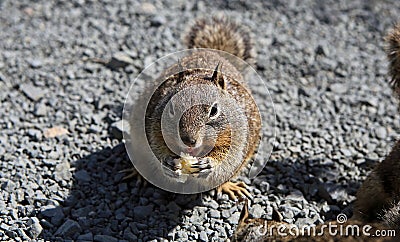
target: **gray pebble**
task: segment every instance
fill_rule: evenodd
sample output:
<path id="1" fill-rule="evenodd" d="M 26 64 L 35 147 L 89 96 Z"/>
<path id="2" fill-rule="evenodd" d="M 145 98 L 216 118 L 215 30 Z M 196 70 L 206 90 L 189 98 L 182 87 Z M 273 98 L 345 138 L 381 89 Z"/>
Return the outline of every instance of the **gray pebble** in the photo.
<path id="1" fill-rule="evenodd" d="M 376 137 L 380 139 L 386 139 L 387 135 L 387 131 L 385 127 L 379 126 L 381 127 L 376 128 L 375 131 Z"/>
<path id="2" fill-rule="evenodd" d="M 129 65 L 135 64 L 132 58 L 128 55 L 126 53 L 120 52 L 119 53 L 115 53 L 112 57 L 110 61 L 106 64 L 109 68 L 114 69 L 123 68 Z"/>
<path id="3" fill-rule="evenodd" d="M 93 241 L 93 235 L 90 231 L 89 233 L 86 233 L 78 236 L 77 240 L 89 241 Z"/>
<path id="4" fill-rule="evenodd" d="M 347 92 L 348 88 L 348 86 L 340 83 L 333 83 L 335 84 L 331 84 L 329 88 L 332 92 L 339 94 L 342 94 Z"/>
<path id="5" fill-rule="evenodd" d="M 34 60 L 30 60 L 29 63 L 30 67 L 34 68 L 38 68 L 42 66 L 42 61 L 38 59 L 32 59 Z"/>
<path id="6" fill-rule="evenodd" d="M 163 16 L 158 15 L 154 17 L 153 17 L 151 21 L 151 26 L 156 27 L 158 27 L 164 24 L 165 24 L 166 20 Z"/>
<path id="7" fill-rule="evenodd" d="M 79 180 L 77 181 L 86 182 L 90 182 L 91 180 L 91 178 L 89 174 L 86 170 L 80 170 L 75 173 L 75 179 Z"/>
<path id="8" fill-rule="evenodd" d="M 37 101 L 45 95 L 45 92 L 43 88 L 40 88 L 32 85 L 32 84 L 27 83 L 20 85 L 20 90 L 30 99 L 33 101 Z"/>
<path id="9" fill-rule="evenodd" d="M 123 133 L 123 129 L 122 120 L 118 121 L 117 121 L 111 124 L 111 132 L 114 137 L 118 139 L 122 139 L 123 138 L 122 131 Z"/>
<path id="10" fill-rule="evenodd" d="M 55 180 L 59 182 L 63 181 L 67 181 L 71 179 L 72 178 L 72 174 L 69 169 L 70 169 L 70 164 L 67 162 L 63 162 L 59 164 L 55 167 L 54 178 Z"/>
<path id="11" fill-rule="evenodd" d="M 52 224 L 56 226 L 59 226 L 64 219 L 64 214 L 61 207 L 58 206 L 56 207 L 52 205 L 50 205 L 41 208 L 41 213 L 44 217 L 49 218 L 50 218 Z"/>
<path id="12" fill-rule="evenodd" d="M 48 112 L 46 104 L 42 102 L 39 102 L 41 103 L 36 104 L 34 110 L 34 114 L 37 116 L 45 116 Z"/>
<path id="13" fill-rule="evenodd" d="M 215 210 L 211 210 L 210 213 L 210 217 L 213 218 L 220 218 L 221 215 L 219 211 Z"/>
<path id="14" fill-rule="evenodd" d="M 95 235 L 94 237 L 94 241 L 99 242 L 118 242 L 118 239 L 114 237 L 107 235 Z"/>
<path id="15" fill-rule="evenodd" d="M 153 205 L 149 205 L 147 206 L 138 206 L 134 208 L 134 216 L 135 220 L 141 220 L 146 219 L 151 213 L 152 215 L 153 209 Z"/>
<path id="16" fill-rule="evenodd" d="M 81 232 L 81 228 L 79 224 L 75 221 L 70 219 L 67 219 L 57 230 L 55 233 L 55 235 L 62 236 L 60 237 L 68 238 L 72 237 L 77 234 Z"/>
<path id="17" fill-rule="evenodd" d="M 204 242 L 208 241 L 208 237 L 206 232 L 205 231 L 201 231 L 199 237 L 200 241 L 206 241 Z"/>

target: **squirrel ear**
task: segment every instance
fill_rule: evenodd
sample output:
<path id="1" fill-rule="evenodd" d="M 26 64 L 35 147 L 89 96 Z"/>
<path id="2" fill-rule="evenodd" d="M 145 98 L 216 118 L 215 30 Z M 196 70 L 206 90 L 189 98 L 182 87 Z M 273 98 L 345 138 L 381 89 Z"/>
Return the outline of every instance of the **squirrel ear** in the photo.
<path id="1" fill-rule="evenodd" d="M 211 81 L 215 83 L 215 84 L 223 89 L 226 89 L 226 82 L 224 76 L 223 78 L 223 73 L 221 72 L 222 66 L 223 65 L 219 62 L 216 67 L 211 78 Z"/>

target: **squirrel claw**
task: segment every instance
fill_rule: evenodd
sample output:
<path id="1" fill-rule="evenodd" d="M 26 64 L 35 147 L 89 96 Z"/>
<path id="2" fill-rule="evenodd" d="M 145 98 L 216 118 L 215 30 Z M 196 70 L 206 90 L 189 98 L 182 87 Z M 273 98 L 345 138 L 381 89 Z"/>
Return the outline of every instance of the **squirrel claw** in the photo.
<path id="1" fill-rule="evenodd" d="M 242 199 L 246 197 L 250 198 L 252 197 L 250 193 L 247 190 L 247 186 L 242 182 L 233 182 L 230 181 L 226 182 L 217 188 L 217 194 L 219 195 L 223 193 L 227 193 L 231 200 L 237 201 L 238 200 L 237 195 Z"/>

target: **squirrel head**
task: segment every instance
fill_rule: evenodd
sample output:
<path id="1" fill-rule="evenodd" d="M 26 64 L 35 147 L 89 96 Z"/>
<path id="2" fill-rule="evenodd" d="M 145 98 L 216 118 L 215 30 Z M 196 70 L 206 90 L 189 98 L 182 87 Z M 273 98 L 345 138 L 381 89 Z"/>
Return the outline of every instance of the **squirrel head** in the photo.
<path id="1" fill-rule="evenodd" d="M 227 85 L 226 80 L 221 71 L 221 66 L 219 63 L 211 73 L 202 69 L 191 69 L 182 71 L 170 77 L 177 80 L 173 88 L 169 88 L 170 92 L 166 94 L 160 109 L 163 109 L 162 125 L 163 135 L 168 146 L 177 154 L 184 153 L 199 157 L 206 155 L 213 149 L 218 138 L 222 134 L 226 135 L 229 130 L 229 123 L 224 113 L 222 108 L 224 96 L 227 95 L 226 89 Z"/>

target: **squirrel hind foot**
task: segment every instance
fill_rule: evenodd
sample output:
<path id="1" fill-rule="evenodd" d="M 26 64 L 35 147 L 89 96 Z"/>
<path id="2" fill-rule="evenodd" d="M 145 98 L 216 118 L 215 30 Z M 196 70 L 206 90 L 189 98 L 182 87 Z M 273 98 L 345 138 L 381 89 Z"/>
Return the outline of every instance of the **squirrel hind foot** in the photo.
<path id="1" fill-rule="evenodd" d="M 252 198 L 251 194 L 247 191 L 247 187 L 245 183 L 241 182 L 234 182 L 228 181 L 221 185 L 217 188 L 217 195 L 220 196 L 224 193 L 228 194 L 229 198 L 232 200 L 236 201 L 238 200 L 237 196 L 239 196 L 241 200 L 242 199 L 246 197 L 251 198 Z"/>

